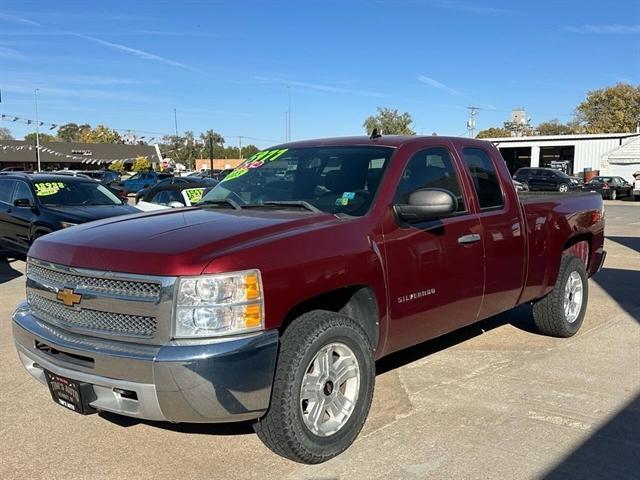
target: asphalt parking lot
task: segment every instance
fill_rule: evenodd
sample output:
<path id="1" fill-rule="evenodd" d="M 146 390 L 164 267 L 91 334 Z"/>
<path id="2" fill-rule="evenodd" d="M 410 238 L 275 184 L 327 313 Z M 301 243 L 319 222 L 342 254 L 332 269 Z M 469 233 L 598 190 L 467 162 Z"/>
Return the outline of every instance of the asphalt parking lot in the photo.
<path id="1" fill-rule="evenodd" d="M 604 269 L 590 281 L 590 301 L 584 325 L 576 337 L 569 339 L 548 338 L 535 333 L 528 305 L 380 361 L 374 403 L 365 428 L 354 445 L 342 455 L 320 466 L 304 466 L 281 459 L 264 447 L 247 424 L 213 425 L 176 425 L 148 423 L 107 414 L 82 417 L 53 404 L 46 388 L 30 378 L 19 364 L 11 335 L 10 314 L 24 295 L 24 262 L 0 262 L 0 478 L 176 478 L 219 479 L 236 478 L 333 479 L 512 478 L 589 479 L 594 478 L 637 479 L 640 471 L 640 202 L 606 202 L 608 256 Z"/>

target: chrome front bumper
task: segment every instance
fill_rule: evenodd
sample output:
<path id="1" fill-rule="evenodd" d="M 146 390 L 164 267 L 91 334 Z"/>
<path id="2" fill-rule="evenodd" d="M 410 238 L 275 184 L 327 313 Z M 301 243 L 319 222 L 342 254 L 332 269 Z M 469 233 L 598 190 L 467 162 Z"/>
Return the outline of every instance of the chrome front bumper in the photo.
<path id="1" fill-rule="evenodd" d="M 128 416 L 157 421 L 209 423 L 237 421 L 259 418 L 268 410 L 278 347 L 278 332 L 273 330 L 245 336 L 200 342 L 171 342 L 162 346 L 137 344 L 91 337 L 69 332 L 41 321 L 31 314 L 27 305 L 23 302 L 13 315 L 13 334 L 21 362 L 30 374 L 42 383 L 46 383 L 44 369 L 64 377 L 91 384 L 97 399 L 90 403 L 94 408 Z"/>

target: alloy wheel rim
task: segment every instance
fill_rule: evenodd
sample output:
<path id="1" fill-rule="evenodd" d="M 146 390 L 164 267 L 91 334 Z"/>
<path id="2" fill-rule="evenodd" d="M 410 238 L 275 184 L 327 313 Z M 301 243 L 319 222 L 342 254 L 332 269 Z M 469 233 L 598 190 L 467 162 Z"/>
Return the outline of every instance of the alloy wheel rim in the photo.
<path id="1" fill-rule="evenodd" d="M 565 285 L 564 306 L 564 312 L 566 320 L 570 323 L 575 322 L 579 315 L 581 309 L 583 298 L 583 284 L 582 279 L 578 272 L 574 271 L 569 276 Z"/>
<path id="2" fill-rule="evenodd" d="M 561 185 L 559 189 L 561 193 L 562 192 L 566 192 L 568 189 L 569 188 L 565 185 Z"/>
<path id="3" fill-rule="evenodd" d="M 351 349 L 343 343 L 332 343 L 321 348 L 308 365 L 303 378 L 300 391 L 300 407 L 305 425 L 315 435 L 324 437 L 334 434 L 344 426 L 352 415 L 358 398 L 360 382 L 360 369 L 357 358 Z"/>

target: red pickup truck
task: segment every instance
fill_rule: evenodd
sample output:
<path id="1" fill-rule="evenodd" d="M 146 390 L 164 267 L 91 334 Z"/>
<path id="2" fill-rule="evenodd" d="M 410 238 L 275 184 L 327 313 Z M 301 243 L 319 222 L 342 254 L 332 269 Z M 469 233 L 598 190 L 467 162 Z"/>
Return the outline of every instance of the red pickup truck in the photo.
<path id="1" fill-rule="evenodd" d="M 535 322 L 542 333 L 565 338 L 578 332 L 587 308 L 588 280 L 603 264 L 604 209 L 599 194 L 517 194 L 500 152 L 490 143 L 464 138 L 379 136 L 315 140 L 285 144 L 255 154 L 210 191 L 196 207 L 120 217 L 65 229 L 36 240 L 29 253 L 27 267 L 27 298 L 13 315 L 13 331 L 20 359 L 30 374 L 48 386 L 55 402 L 82 414 L 101 410 L 152 420 L 175 422 L 222 422 L 252 420 L 259 437 L 276 453 L 299 462 L 320 463 L 340 453 L 353 442 L 363 426 L 372 401 L 377 359 L 520 305 L 532 302 Z"/>

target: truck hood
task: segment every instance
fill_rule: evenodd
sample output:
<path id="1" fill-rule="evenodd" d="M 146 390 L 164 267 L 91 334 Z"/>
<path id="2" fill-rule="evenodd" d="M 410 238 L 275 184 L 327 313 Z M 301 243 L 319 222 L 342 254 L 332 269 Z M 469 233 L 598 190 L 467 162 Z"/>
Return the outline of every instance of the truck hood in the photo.
<path id="1" fill-rule="evenodd" d="M 240 211 L 208 208 L 182 208 L 165 211 L 116 217 L 58 231 L 40 238 L 31 246 L 29 256 L 45 261 L 81 268 L 130 273 L 161 275 L 198 275 L 215 258 L 248 245 L 255 245 L 285 235 L 290 235 L 326 224 L 342 222 L 331 214 L 289 210 L 267 210 L 249 209 Z"/>

